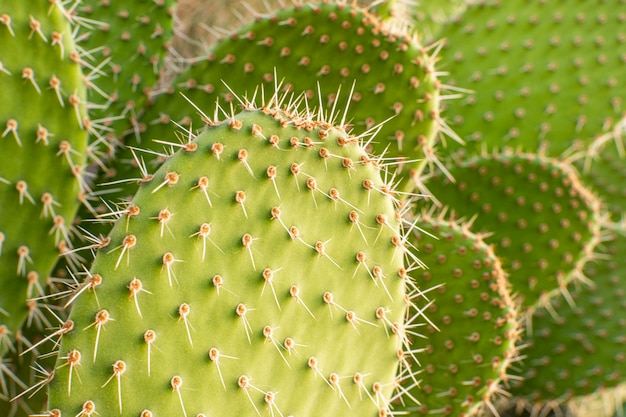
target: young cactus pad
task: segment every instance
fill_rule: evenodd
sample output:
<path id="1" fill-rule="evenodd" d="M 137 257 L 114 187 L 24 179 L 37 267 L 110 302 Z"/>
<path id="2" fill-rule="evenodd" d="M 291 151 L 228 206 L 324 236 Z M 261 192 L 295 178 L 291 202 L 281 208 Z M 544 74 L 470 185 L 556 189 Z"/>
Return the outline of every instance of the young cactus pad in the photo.
<path id="1" fill-rule="evenodd" d="M 22 324 L 41 324 L 40 302 L 26 300 L 43 296 L 46 279 L 61 255 L 71 246 L 70 240 L 73 217 L 78 207 L 80 195 L 86 191 L 83 169 L 87 139 L 85 108 L 85 94 L 77 50 L 73 47 L 72 29 L 67 12 L 60 3 L 42 0 L 28 2 L 4 1 L 0 5 L 0 90 L 5 98 L 0 105 L 0 354 L 16 349 L 14 338 Z M 6 386 L 0 386 L 0 392 L 5 390 Z"/>
<path id="2" fill-rule="evenodd" d="M 418 372 L 419 386 L 412 385 L 415 379 L 403 378 L 402 386 L 408 389 L 412 398 L 419 400 L 419 404 L 411 403 L 407 398 L 399 409 L 410 411 L 412 416 L 433 415 L 475 416 L 487 409 L 505 392 L 504 384 L 508 382 L 510 365 L 519 359 L 517 351 L 520 329 L 516 305 L 510 294 L 511 289 L 500 261 L 491 247 L 485 243 L 482 236 L 472 233 L 467 225 L 445 219 L 444 215 L 434 217 L 424 212 L 419 217 L 419 226 L 410 235 L 409 241 L 418 251 L 429 268 L 416 273 L 419 280 L 434 289 L 426 293 L 418 291 L 411 294 L 410 316 L 419 317 L 419 312 L 425 311 L 430 322 L 424 339 L 413 339 L 412 348 L 420 351 L 418 364 L 413 364 L 408 376 Z M 405 327 L 412 328 L 410 321 Z"/>
<path id="3" fill-rule="evenodd" d="M 608 131 L 623 117 L 626 86 L 623 76 L 626 66 L 626 2 L 622 0 L 593 1 L 585 0 L 562 1 L 556 0 L 486 0 L 473 2 L 461 16 L 449 24 L 439 34 L 449 45 L 441 51 L 450 72 L 450 82 L 472 91 L 465 100 L 450 101 L 446 114 L 456 132 L 467 141 L 468 150 L 476 151 L 486 144 L 489 148 L 507 146 L 516 147 L 535 153 L 540 145 L 545 145 L 551 156 L 558 156 L 578 140 L 589 144 L 597 134 Z"/>
<path id="4" fill-rule="evenodd" d="M 376 417 L 388 413 L 402 341 L 407 277 L 403 268 L 404 246 L 391 192 L 381 177 L 381 168 L 365 154 L 361 140 L 307 114 L 296 115 L 291 107 L 281 111 L 274 99 L 268 108 L 244 111 L 221 122 L 212 121 L 209 128 L 194 140 L 178 144 L 181 149 L 162 166 L 150 181 L 145 181 L 130 204 L 120 208 L 109 246 L 98 254 L 84 286 L 92 288 L 74 299 L 67 331 L 60 329 L 57 335 L 63 335 L 55 378 L 50 385 L 50 407 L 66 415 L 149 416 L 312 416 L 331 415 Z"/>
<path id="5" fill-rule="evenodd" d="M 458 182 L 454 183 L 442 174 L 428 180 L 427 186 L 440 203 L 458 216 L 472 222 L 474 231 L 487 234 L 486 242 L 494 244 L 516 293 L 520 296 L 525 308 L 533 308 L 544 304 L 548 298 L 561 292 L 566 296 L 569 283 L 584 280 L 583 267 L 592 254 L 599 237 L 600 202 L 581 182 L 574 169 L 567 163 L 540 155 L 522 153 L 506 150 L 469 158 L 451 167 L 450 172 Z"/>

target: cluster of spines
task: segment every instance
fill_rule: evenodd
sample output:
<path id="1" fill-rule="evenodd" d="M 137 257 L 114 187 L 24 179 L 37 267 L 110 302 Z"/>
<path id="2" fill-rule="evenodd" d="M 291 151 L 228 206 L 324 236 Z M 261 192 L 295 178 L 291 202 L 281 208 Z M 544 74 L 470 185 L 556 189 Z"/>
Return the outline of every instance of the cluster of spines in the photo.
<path id="1" fill-rule="evenodd" d="M 392 414 L 389 400 L 395 387 L 395 371 L 404 336 L 405 287 L 413 285 L 402 263 L 408 251 L 393 208 L 397 201 L 392 188 L 380 178 L 378 162 L 364 154 L 360 138 L 352 137 L 326 123 L 273 104 L 263 109 L 227 117 L 223 124 L 213 119 L 207 131 L 185 145 L 143 186 L 131 204 L 113 214 L 118 220 L 106 249 L 102 249 L 78 296 L 72 296 L 73 314 L 51 337 L 63 336 L 56 376 L 52 383 L 51 408 L 65 403 L 74 412 L 135 408 L 157 412 L 148 406 L 128 405 L 124 381 L 134 377 L 165 381 L 173 394 L 165 400 L 160 388 L 142 400 L 169 409 L 172 415 L 185 415 L 189 410 L 220 407 L 221 392 L 240 402 L 242 412 L 261 413 L 264 406 L 271 415 L 301 414 L 307 411 L 340 408 L 342 413 Z M 182 383 L 194 389 L 211 391 L 212 400 L 193 400 L 185 395 Z M 163 351 L 185 355 L 187 364 L 166 364 Z M 210 367 L 211 378 L 198 378 L 197 369 L 203 363 Z M 102 385 L 110 395 L 103 396 L 88 385 Z M 285 396 L 285 390 L 304 390 L 300 396 Z M 113 348 L 128 339 L 127 353 Z M 78 357 L 83 357 L 80 368 L 73 365 Z M 99 284 L 90 288 L 96 275 Z M 76 374 L 84 384 L 76 385 Z M 318 394 L 307 399 L 312 389 Z"/>

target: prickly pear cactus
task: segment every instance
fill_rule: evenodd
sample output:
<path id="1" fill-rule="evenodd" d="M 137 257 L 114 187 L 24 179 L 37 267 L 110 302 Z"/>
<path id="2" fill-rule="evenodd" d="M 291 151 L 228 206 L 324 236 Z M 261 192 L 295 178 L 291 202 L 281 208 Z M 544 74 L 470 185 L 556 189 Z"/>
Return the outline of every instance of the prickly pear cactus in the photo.
<path id="1" fill-rule="evenodd" d="M 418 217 L 420 225 L 409 234 L 409 241 L 427 265 L 427 269 L 415 272 L 417 280 L 433 289 L 428 292 L 417 291 L 412 294 L 409 316 L 418 318 L 425 313 L 430 321 L 427 330 L 421 330 L 422 338 L 412 337 L 412 349 L 420 352 L 417 363 L 413 363 L 402 383 L 409 393 L 396 409 L 410 412 L 411 416 L 432 415 L 476 416 L 493 407 L 498 398 L 505 394 L 511 372 L 510 366 L 520 359 L 517 349 L 521 328 L 518 316 L 518 307 L 512 298 L 510 285 L 493 248 L 485 243 L 482 236 L 472 233 L 468 225 L 424 212 Z M 412 328 L 410 319 L 405 327 Z M 420 401 L 413 404 L 412 399 Z"/>
<path id="2" fill-rule="evenodd" d="M 364 152 L 362 140 L 309 114 L 295 114 L 293 108 L 279 110 L 279 98 L 261 110 L 246 110 L 221 122 L 211 120 L 208 129 L 196 138 L 175 146 L 180 148 L 140 189 L 130 204 L 119 211 L 109 246 L 100 251 L 82 287 L 72 296 L 71 318 L 50 335 L 62 338 L 56 373 L 50 385 L 50 410 L 60 410 L 63 415 L 184 416 L 209 415 L 375 416 L 386 415 L 396 379 L 397 355 L 405 339 L 402 321 L 405 314 L 405 286 L 409 280 L 403 267 L 404 247 L 392 189 L 381 179 L 381 167 Z"/>
<path id="3" fill-rule="evenodd" d="M 438 34 L 442 26 L 458 16 L 464 11 L 468 4 L 465 0 L 414 1 L 410 0 L 390 0 L 383 2 L 372 2 L 373 8 L 381 19 L 392 25 L 406 26 L 413 31 L 422 39 L 425 44 L 429 44 L 434 41 L 438 41 Z"/>
<path id="4" fill-rule="evenodd" d="M 625 345 L 626 341 L 624 334 L 626 306 L 624 300 L 626 263 L 623 255 L 626 250 L 626 231 L 621 230 L 609 241 L 603 243 L 600 258 L 587 265 L 586 272 L 592 283 L 591 287 L 583 287 L 572 293 L 571 305 L 561 299 L 553 300 L 550 310 L 538 311 L 533 318 L 533 333 L 526 339 L 523 379 L 514 384 L 511 390 L 513 394 L 536 402 L 544 402 L 556 399 L 562 402 L 596 392 L 601 389 L 615 387 L 623 382 L 626 369 Z M 610 255 L 609 261 L 603 258 Z"/>
<path id="5" fill-rule="evenodd" d="M 450 72 L 447 82 L 472 91 L 464 100 L 449 101 L 445 112 L 453 128 L 467 143 L 467 149 L 473 153 L 485 145 L 489 148 L 506 146 L 519 147 L 525 151 L 534 152 L 541 146 L 545 146 L 551 156 L 558 156 L 576 142 L 589 144 L 597 134 L 608 131 L 623 117 L 626 88 L 622 75 L 626 67 L 626 3 L 622 0 L 597 1 L 487 0 L 472 2 L 460 17 L 445 27 L 438 35 L 448 43 L 441 54 Z M 459 148 L 451 142 L 451 150 Z"/>
<path id="6" fill-rule="evenodd" d="M 424 170 L 436 157 L 434 150 L 441 127 L 439 86 L 433 53 L 406 33 L 391 33 L 383 28 L 383 23 L 365 9 L 340 2 L 323 1 L 283 8 L 259 17 L 254 23 L 241 27 L 196 59 L 173 81 L 173 87 L 162 89 L 142 118 L 145 129 L 140 147 L 149 147 L 159 154 L 167 153 L 171 148 L 151 141 L 162 136 L 163 128 L 169 129 L 173 121 L 194 130 L 203 127 L 201 117 L 185 103 L 181 93 L 199 106 L 211 107 L 217 100 L 234 101 L 234 95 L 226 85 L 237 86 L 237 90 L 252 99 L 261 83 L 270 91 L 280 82 L 284 90 L 305 91 L 311 108 L 322 105 L 330 112 L 334 109 L 344 109 L 349 105 L 348 121 L 353 124 L 357 134 L 369 129 L 380 130 L 371 145 L 375 153 L 393 157 L 403 156 L 405 164 L 403 174 L 408 176 L 410 169 Z M 123 163 L 116 166 L 117 176 L 109 181 L 139 175 L 137 168 L 128 167 L 128 162 L 135 160 L 129 151 L 118 158 Z M 395 122 L 377 126 L 391 117 Z M 144 155 L 146 163 L 150 167 L 150 155 Z M 125 194 L 132 195 L 135 190 L 129 189 Z M 340 84 L 342 91 L 338 95 L 337 88 Z"/>
<path id="7" fill-rule="evenodd" d="M 82 25 L 79 38 L 79 46 L 91 53 L 90 60 L 84 62 L 84 70 L 88 83 L 91 118 L 95 121 L 99 135 L 92 136 L 92 145 L 99 140 L 110 148 L 99 146 L 100 152 L 111 152 L 116 145 L 115 139 L 121 136 L 125 130 L 137 130 L 137 118 L 151 90 L 157 83 L 163 71 L 164 59 L 173 30 L 173 20 L 175 0 L 140 0 L 126 1 L 104 0 L 80 0 L 78 12 Z"/>
<path id="8" fill-rule="evenodd" d="M 623 142 L 599 139 L 589 148 L 588 152 L 582 153 L 576 165 L 580 172 L 582 178 L 590 188 L 600 196 L 604 210 L 609 214 L 611 221 L 616 223 L 626 220 L 626 190 L 623 186 L 626 182 L 626 157 L 624 153 Z M 626 129 L 626 119 L 623 123 Z"/>
<path id="9" fill-rule="evenodd" d="M 85 91 L 79 64 L 80 57 L 73 45 L 70 16 L 60 3 L 38 0 L 29 2 L 10 1 L 0 4 L 0 91 L 10 99 L 3 100 L 0 106 L 0 250 L 0 354 L 17 349 L 12 340 L 24 322 L 41 325 L 40 301 L 28 300 L 43 296 L 46 279 L 59 257 L 70 250 L 73 231 L 73 217 L 81 199 L 88 190 L 84 176 L 85 152 L 87 138 L 85 108 Z M 2 384 L 0 388 L 3 392 L 7 388 Z"/>
<path id="10" fill-rule="evenodd" d="M 599 200 L 582 183 L 570 164 L 540 155 L 505 150 L 466 159 L 450 167 L 450 174 L 459 181 L 452 182 L 442 174 L 428 180 L 427 185 L 441 206 L 445 206 L 457 216 L 468 220 L 477 232 L 487 234 L 486 242 L 495 246 L 495 250 L 502 259 L 516 293 L 521 297 L 524 307 L 530 309 L 544 305 L 550 297 L 562 293 L 566 298 L 569 283 L 585 281 L 583 266 L 593 255 L 593 250 L 599 239 L 601 217 Z"/>

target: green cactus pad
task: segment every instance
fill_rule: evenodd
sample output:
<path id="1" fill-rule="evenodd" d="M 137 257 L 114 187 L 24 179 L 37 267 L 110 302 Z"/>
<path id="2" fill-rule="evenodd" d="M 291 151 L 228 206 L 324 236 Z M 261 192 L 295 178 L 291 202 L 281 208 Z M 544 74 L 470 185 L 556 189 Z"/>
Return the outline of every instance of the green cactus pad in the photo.
<path id="1" fill-rule="evenodd" d="M 31 326 L 17 332 L 15 336 L 16 351 L 9 351 L 0 361 L 0 376 L 1 382 L 7 389 L 7 394 L 0 392 L 0 415 L 4 417 L 28 417 L 42 413 L 47 409 L 47 391 L 43 385 L 38 383 L 46 379 L 55 365 L 56 359 L 54 355 L 41 356 L 42 354 L 55 349 L 54 341 L 48 341 L 34 349 L 24 353 L 29 346 L 36 343 L 45 336 L 41 329 Z M 41 309 L 39 316 L 46 328 L 51 328 L 58 322 L 51 310 Z M 38 386 L 26 395 L 20 395 L 30 386 Z"/>
<path id="2" fill-rule="evenodd" d="M 405 160 L 422 160 L 405 166 L 404 175 L 408 175 L 409 167 L 423 170 L 427 160 L 433 162 L 437 134 L 440 130 L 439 101 L 439 83 L 434 65 L 435 60 L 427 49 L 406 34 L 394 34 L 383 30 L 383 24 L 364 9 L 349 4 L 331 4 L 327 1 L 283 8 L 267 15 L 260 15 L 256 21 L 239 29 L 219 42 L 203 55 L 191 61 L 189 67 L 174 80 L 173 88 L 165 89 L 142 118 L 145 128 L 141 145 L 162 152 L 163 144 L 151 144 L 152 140 L 162 136 L 163 128 L 169 129 L 172 121 L 196 130 L 204 125 L 200 117 L 185 104 L 181 93 L 200 106 L 212 106 L 218 97 L 223 101 L 232 101 L 235 97 L 226 85 L 237 86 L 237 90 L 251 99 L 258 85 L 263 84 L 271 90 L 282 80 L 284 89 L 307 93 L 310 106 L 343 109 L 349 104 L 348 120 L 354 125 L 354 131 L 359 134 L 391 118 L 391 122 L 384 124 L 372 145 L 375 153 L 393 157 L 403 156 Z M 120 160 L 132 161 L 132 156 L 127 153 Z M 127 173 L 123 167 L 116 167 L 117 171 Z M 337 93 L 338 85 L 342 91 Z"/>
<path id="3" fill-rule="evenodd" d="M 27 2 L 15 1 L 1 2 L 0 11 L 0 89 L 4 98 L 0 106 L 0 355 L 17 348 L 13 342 L 23 323 L 40 325 L 41 301 L 27 300 L 43 296 L 45 283 L 58 258 L 71 248 L 72 222 L 81 198 L 88 191 L 83 170 L 87 137 L 85 126 L 89 123 L 85 115 L 85 94 L 77 51 L 73 46 L 72 29 L 67 12 L 58 2 L 52 3 L 45 0 L 35 0 Z"/>
<path id="4" fill-rule="evenodd" d="M 444 24 L 448 23 L 463 12 L 467 6 L 468 1 L 462 0 L 415 1 L 409 0 L 391 0 L 383 2 L 379 2 L 374 9 L 381 19 L 387 21 L 392 25 L 399 25 L 408 27 L 422 38 L 426 44 L 438 40 L 438 34 Z"/>
<path id="5" fill-rule="evenodd" d="M 561 299 L 553 299 L 550 310 L 538 311 L 533 318 L 533 332 L 525 342 L 529 345 L 525 351 L 523 382 L 511 388 L 513 394 L 535 401 L 557 400 L 561 402 L 577 397 L 586 395 L 623 383 L 626 373 L 626 360 L 624 356 L 626 341 L 624 335 L 626 307 L 624 300 L 626 265 L 623 255 L 626 251 L 626 231 L 617 232 L 614 239 L 604 243 L 602 254 L 611 258 L 599 257 L 596 262 L 589 263 L 585 271 L 592 282 L 592 287 L 582 287 L 572 294 L 572 305 Z"/>
<path id="6" fill-rule="evenodd" d="M 173 31 L 173 20 L 175 0 L 136 0 L 130 1 L 108 0 L 80 0 L 78 10 L 78 20 L 82 25 L 78 38 L 80 47 L 89 53 L 89 59 L 83 61 L 88 88 L 88 99 L 90 103 L 90 116 L 98 133 L 91 136 L 91 141 L 98 158 L 102 158 L 113 152 L 117 139 L 129 130 L 137 130 L 137 117 L 141 112 L 151 90 L 158 82 L 163 70 L 165 56 Z"/>
<path id="7" fill-rule="evenodd" d="M 626 86 L 622 75 L 626 69 L 626 3 L 621 0 L 598 1 L 488 0 L 473 2 L 459 18 L 448 25 L 439 34 L 449 45 L 441 52 L 452 83 L 472 91 L 465 100 L 452 100 L 446 110 L 451 126 L 467 143 L 467 148 L 472 152 L 485 145 L 489 148 L 506 146 L 517 147 L 525 151 L 534 152 L 544 145 L 551 156 L 558 156 L 576 142 L 589 144 L 598 133 L 608 131 L 623 117 Z"/>
<path id="8" fill-rule="evenodd" d="M 428 269 L 416 274 L 418 281 L 429 285 L 434 290 L 427 293 L 417 292 L 411 295 L 410 315 L 417 317 L 425 310 L 431 324 L 426 331 L 421 331 L 427 339 L 413 339 L 413 348 L 420 351 L 419 362 L 409 374 L 418 374 L 419 386 L 412 386 L 414 379 L 406 378 L 403 385 L 420 404 L 411 404 L 407 399 L 399 410 L 410 411 L 410 416 L 433 415 L 475 416 L 491 406 L 505 392 L 504 383 L 508 383 L 510 365 L 518 360 L 517 345 L 520 331 L 516 305 L 511 297 L 509 284 L 499 259 L 481 237 L 472 233 L 467 225 L 422 213 L 419 225 L 410 235 L 409 242 L 418 250 L 422 260 L 428 265 Z"/>
<path id="9" fill-rule="evenodd" d="M 603 209 L 609 213 L 610 221 L 614 222 L 618 222 L 626 220 L 626 186 L 626 157 L 624 154 L 623 143 L 616 147 L 614 143 L 601 140 L 596 140 L 586 153 L 575 163 L 581 173 L 581 178 L 598 194 L 602 201 Z"/>
<path id="10" fill-rule="evenodd" d="M 56 332 L 63 335 L 55 378 L 50 385 L 50 407 L 70 416 L 96 412 L 101 415 L 146 416 L 246 415 L 299 416 L 378 416 L 388 412 L 402 340 L 406 277 L 403 267 L 404 250 L 391 189 L 381 180 L 381 168 L 366 155 L 360 140 L 308 114 L 296 115 L 292 109 L 278 110 L 278 100 L 265 108 L 245 111 L 222 122 L 210 121 L 210 127 L 193 141 L 185 141 L 175 155 L 167 160 L 150 181 L 144 182 L 130 205 L 121 208 L 108 246 L 99 252 L 84 285 L 99 284 L 74 299 L 70 320 Z"/>
<path id="11" fill-rule="evenodd" d="M 599 238 L 600 204 L 597 198 L 583 186 L 574 169 L 568 164 L 549 157 L 506 150 L 488 155 L 477 156 L 458 163 L 450 168 L 450 174 L 459 181 L 453 184 L 444 174 L 434 177 L 427 182 L 427 186 L 442 206 L 446 206 L 457 215 L 473 223 L 473 229 L 480 233 L 487 234 L 486 242 L 494 245 L 498 254 L 503 260 L 503 267 L 509 274 L 515 292 L 521 297 L 525 309 L 543 305 L 549 297 L 560 292 L 566 295 L 569 282 L 584 280 L 583 268 Z"/>

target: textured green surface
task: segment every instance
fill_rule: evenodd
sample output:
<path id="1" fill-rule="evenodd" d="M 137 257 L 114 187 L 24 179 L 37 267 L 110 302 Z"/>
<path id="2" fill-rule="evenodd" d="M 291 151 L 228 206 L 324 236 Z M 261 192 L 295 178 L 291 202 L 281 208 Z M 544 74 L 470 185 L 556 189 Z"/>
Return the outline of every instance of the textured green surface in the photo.
<path id="1" fill-rule="evenodd" d="M 175 0 L 81 0 L 77 11 L 84 24 L 79 37 L 79 46 L 90 53 L 90 59 L 84 61 L 84 69 L 89 85 L 90 116 L 94 121 L 96 130 L 100 131 L 108 145 L 114 145 L 116 138 L 120 137 L 125 130 L 137 129 L 137 117 L 144 105 L 152 88 L 156 85 L 163 70 L 164 59 L 173 31 L 173 20 Z M 90 141 L 95 142 L 101 138 L 94 134 Z M 100 148 L 100 152 L 106 152 L 106 148 Z"/>
<path id="2" fill-rule="evenodd" d="M 610 220 L 614 222 L 619 222 L 626 219 L 626 156 L 623 155 L 623 150 L 618 148 L 613 142 L 607 143 L 598 143 L 598 147 L 593 146 L 588 153 L 575 163 L 581 174 L 582 179 L 600 196 L 605 211 L 609 212 Z"/>
<path id="3" fill-rule="evenodd" d="M 509 274 L 513 286 L 527 308 L 545 303 L 547 298 L 562 291 L 565 296 L 569 282 L 583 279 L 582 267 L 591 254 L 599 233 L 599 202 L 588 189 L 584 187 L 570 165 L 553 159 L 537 155 L 504 151 L 497 153 L 470 158 L 450 168 L 450 173 L 459 180 L 454 184 L 442 175 L 429 180 L 427 186 L 440 203 L 458 216 L 468 220 L 474 217 L 473 227 L 477 232 L 490 234 L 485 240 L 495 246 L 495 250 L 503 260 L 503 266 Z"/>
<path id="4" fill-rule="evenodd" d="M 0 107 L 0 415 L 10 417 L 40 411 L 45 399 L 42 395 L 9 403 L 10 399 L 35 381 L 31 365 L 33 354 L 19 355 L 40 337 L 44 328 L 50 326 L 42 300 L 32 300 L 47 293 L 46 284 L 52 270 L 60 255 L 71 246 L 72 222 L 82 193 L 86 192 L 83 170 L 87 137 L 85 126 L 85 93 L 72 37 L 72 28 L 60 6 L 44 0 L 27 2 L 7 1 L 0 3 L 0 90 L 3 98 Z"/>
<path id="5" fill-rule="evenodd" d="M 156 416 L 218 415 L 376 416 L 389 410 L 387 402 L 393 390 L 405 308 L 405 274 L 393 199 L 384 189 L 380 168 L 368 161 L 359 141 L 328 125 L 269 111 L 247 111 L 207 130 L 163 165 L 152 180 L 144 184 L 131 203 L 141 210 L 132 217 L 121 211 L 109 246 L 98 254 L 91 273 L 103 277 L 95 292 L 85 292 L 74 301 L 71 316 L 73 330 L 63 336 L 56 375 L 51 384 L 51 408 L 61 409 L 64 415 L 77 415 L 92 401 L 99 415 L 139 416 L 146 409 Z M 112 366 L 122 360 L 125 372 L 117 377 Z M 81 353 L 80 366 L 71 366 L 74 349 Z M 145 336 L 150 329 L 157 337 L 149 344 Z M 212 347 L 221 355 L 217 362 L 211 360 Z M 143 284 L 132 292 L 134 278 Z"/>
<path id="6" fill-rule="evenodd" d="M 467 146 L 471 153 L 485 144 L 490 148 L 506 145 L 533 152 L 541 145 L 546 145 L 551 156 L 559 155 L 577 141 L 589 144 L 595 135 L 608 130 L 623 116 L 626 85 L 622 76 L 626 68 L 626 3 L 622 0 L 578 0 L 574 1 L 552 0 L 518 0 L 496 1 L 475 2 L 456 20 L 439 32 L 448 45 L 441 54 L 446 64 L 441 67 L 451 75 L 445 81 L 473 91 L 466 99 L 450 101 L 445 113 L 455 131 L 468 142 Z"/>
<path id="7" fill-rule="evenodd" d="M 0 262 L 0 325 L 14 335 L 27 317 L 36 322 L 36 309 L 34 303 L 28 306 L 26 299 L 43 295 L 41 288 L 63 250 L 68 248 L 73 217 L 79 203 L 79 192 L 86 192 L 83 175 L 84 155 L 86 144 L 84 92 L 79 65 L 75 62 L 76 52 L 72 45 L 72 29 L 58 6 L 52 6 L 46 1 L 20 2 L 3 2 L 0 6 L 0 15 L 10 16 L 10 24 L 0 24 L 0 61 L 2 68 L 0 75 L 0 90 L 5 98 L 0 106 L 0 236 L 1 243 Z M 7 351 L 7 339 L 1 338 L 0 352 Z"/>
<path id="8" fill-rule="evenodd" d="M 588 265 L 585 272 L 593 282 L 593 288 L 582 287 L 571 295 L 574 305 L 570 306 L 563 300 L 553 300 L 552 307 L 554 317 L 547 311 L 537 312 L 533 318 L 534 333 L 527 340 L 529 347 L 525 350 L 524 371 L 521 375 L 526 379 L 518 386 L 512 388 L 512 393 L 536 401 L 558 399 L 563 400 L 592 393 L 600 388 L 610 388 L 622 382 L 626 373 L 625 340 L 624 334 L 626 305 L 624 301 L 626 266 L 624 255 L 626 251 L 626 234 L 623 230 L 612 240 L 605 243 L 602 253 L 611 257 L 608 261 L 602 258 Z"/>
<path id="9" fill-rule="evenodd" d="M 414 404 L 406 397 L 405 406 L 397 409 L 411 411 L 411 416 L 432 415 L 452 415 L 461 417 L 479 415 L 496 401 L 506 389 L 503 384 L 509 382 L 510 366 L 519 359 L 516 345 L 520 337 L 520 325 L 517 313 L 517 307 L 511 296 L 511 289 L 500 261 L 491 247 L 484 242 L 482 237 L 472 233 L 467 225 L 422 213 L 420 217 L 419 231 L 412 232 L 409 240 L 429 269 L 415 273 L 416 280 L 436 289 L 425 294 L 417 292 L 411 295 L 412 307 L 409 314 L 419 318 L 419 311 L 425 311 L 431 324 L 424 333 L 427 340 L 413 339 L 413 348 L 422 350 L 418 356 L 419 364 L 413 364 L 413 372 L 421 372 L 415 377 L 420 380 L 419 387 L 410 387 L 414 379 L 407 378 L 402 385 L 410 388 L 409 393 L 421 403 Z"/>
<path id="10" fill-rule="evenodd" d="M 385 19 L 390 18 L 390 23 L 397 25 L 406 25 L 418 35 L 427 44 L 431 42 L 439 40 L 439 32 L 444 24 L 448 23 L 463 12 L 467 6 L 466 0 L 392 0 L 383 2 L 374 9 L 381 19 Z"/>
<path id="11" fill-rule="evenodd" d="M 334 107 L 342 111 L 350 98 L 347 120 L 353 124 L 355 133 L 361 133 L 392 117 L 393 121 L 385 124 L 371 145 L 377 154 L 396 157 L 402 155 L 408 160 L 432 160 L 439 127 L 439 84 L 434 66 L 434 60 L 418 42 L 408 37 L 391 35 L 381 30 L 381 23 L 362 9 L 347 5 L 312 3 L 305 6 L 288 7 L 260 17 L 253 24 L 244 26 L 219 42 L 203 55 L 191 61 L 190 66 L 175 79 L 173 87 L 162 91 L 142 119 L 145 126 L 141 147 L 149 147 L 161 153 L 168 148 L 151 140 L 162 136 L 163 128 L 168 129 L 175 122 L 196 130 L 203 126 L 200 116 L 185 103 L 182 93 L 198 106 L 213 106 L 216 100 L 230 102 L 235 98 L 225 83 L 251 99 L 260 83 L 272 92 L 275 84 L 284 79 L 283 87 L 298 92 L 307 91 L 310 109 L 319 108 L 320 103 L 329 111 Z M 118 164 L 116 178 L 137 177 L 138 173 Z M 132 154 L 121 154 L 119 162 L 133 161 Z M 120 196 L 132 195 L 133 191 L 129 190 Z M 338 86 L 342 91 L 337 100 Z M 149 167 L 150 155 L 145 155 Z M 354 83 L 354 92 L 349 95 Z"/>

